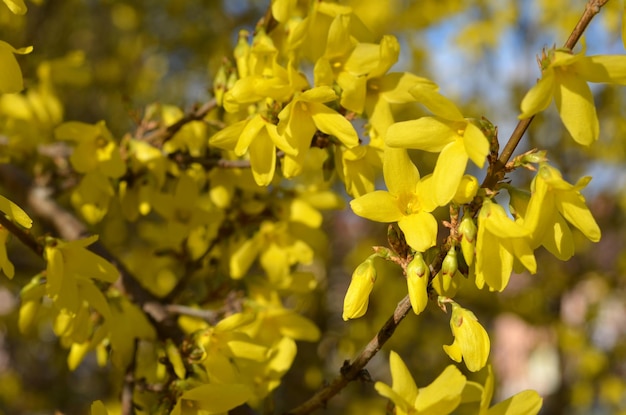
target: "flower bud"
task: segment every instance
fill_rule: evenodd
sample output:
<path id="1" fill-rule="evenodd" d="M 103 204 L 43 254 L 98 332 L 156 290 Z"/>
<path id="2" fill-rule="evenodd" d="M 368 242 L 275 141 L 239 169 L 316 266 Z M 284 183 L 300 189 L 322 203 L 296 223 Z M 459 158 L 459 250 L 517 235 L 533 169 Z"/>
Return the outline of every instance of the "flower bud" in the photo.
<path id="1" fill-rule="evenodd" d="M 358 318 L 364 315 L 367 310 L 369 302 L 369 296 L 373 288 L 377 275 L 376 270 L 373 263 L 373 259 L 370 257 L 360 264 L 353 273 L 351 281 L 344 299 L 343 318 L 345 320 Z"/>
<path id="2" fill-rule="evenodd" d="M 459 226 L 459 231 L 461 235 L 461 248 L 464 259 L 468 266 L 472 265 L 474 259 L 477 230 L 476 224 L 473 219 L 468 216 L 464 216 Z"/>
<path id="3" fill-rule="evenodd" d="M 440 296 L 450 297 L 454 297 L 462 281 L 461 275 L 458 271 L 458 266 L 457 255 L 455 247 L 451 247 L 443 261 L 441 269 L 432 282 L 433 287 Z"/>
<path id="4" fill-rule="evenodd" d="M 453 202 L 459 204 L 464 204 L 469 203 L 473 200 L 476 195 L 478 190 L 480 187 L 478 181 L 475 176 L 469 175 L 464 175 L 462 178 L 458 188 L 454 197 L 453 198 Z"/>
<path id="5" fill-rule="evenodd" d="M 429 279 L 429 269 L 423 258 L 421 253 L 417 252 L 414 257 L 407 267 L 406 274 L 409 297 L 414 314 L 420 314 L 426 307 L 428 300 L 427 287 Z"/>

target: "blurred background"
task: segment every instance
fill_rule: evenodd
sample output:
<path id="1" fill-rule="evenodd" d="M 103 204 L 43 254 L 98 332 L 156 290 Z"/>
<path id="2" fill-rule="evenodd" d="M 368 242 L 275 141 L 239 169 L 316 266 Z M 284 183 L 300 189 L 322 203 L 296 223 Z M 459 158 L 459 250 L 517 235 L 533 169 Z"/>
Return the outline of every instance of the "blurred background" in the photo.
<path id="1" fill-rule="evenodd" d="M 571 183 L 588 174 L 594 177 L 584 195 L 604 234 L 600 243 L 592 244 L 577 233 L 577 255 L 565 264 L 542 250 L 537 251 L 538 273 L 514 275 L 510 286 L 499 296 L 464 286 L 456 301 L 474 312 L 492 336 L 492 361 L 497 379 L 497 402 L 525 388 L 537 389 L 544 398 L 543 414 L 626 414 L 626 220 L 626 110 L 624 89 L 593 85 L 601 130 L 600 141 L 588 149 L 577 146 L 562 126 L 554 107 L 537 117 L 518 153 L 535 147 L 548 150 L 548 158 Z M 33 45 L 33 53 L 19 57 L 27 90 L 46 78 L 63 104 L 63 119 L 94 123 L 104 119 L 116 138 L 135 129 L 144 107 L 155 102 L 187 108 L 210 99 L 213 79 L 225 56 L 230 56 L 240 28 L 252 30 L 268 8 L 268 1 L 246 0 L 199 1 L 185 0 L 40 0 L 28 2 L 29 12 L 18 19 L 0 4 L 0 38 L 17 47 Z M 583 0 L 387 0 L 344 0 L 379 37 L 390 32 L 399 38 L 403 50 L 394 71 L 412 71 L 438 82 L 442 93 L 457 102 L 466 116 L 486 117 L 499 128 L 500 141 L 504 143 L 515 126 L 521 98 L 540 76 L 535 58 L 543 48 L 563 44 L 586 5 Z M 366 222 L 346 210 L 327 215 L 324 227 L 330 236 L 329 261 L 315 299 L 308 299 L 307 312 L 324 332 L 319 344 L 300 343 L 298 357 L 275 396 L 276 414 L 295 406 L 336 375 L 344 360 L 351 358 L 372 338 L 407 292 L 405 282 L 398 268 L 377 258 L 378 278 L 366 317 L 345 323 L 341 319 L 341 304 L 353 269 L 371 253 L 371 245 L 386 245 L 386 225 Z M 109 368 L 99 369 L 93 359 L 88 359 L 74 372 L 67 371 L 66 352 L 48 326 L 24 337 L 17 330 L 18 291 L 43 265 L 15 242 L 9 252 L 21 274 L 11 281 L 0 278 L 0 414 L 84 414 L 92 400 L 119 393 L 119 385 L 111 385 Z M 428 384 L 450 362 L 440 345 L 452 343 L 448 316 L 432 304 L 420 317 L 409 315 L 380 354 L 367 367 L 374 380 L 389 381 L 388 350 L 401 353 L 420 387 Z M 586 32 L 585 41 L 588 54 L 624 53 L 621 37 L 621 2 L 610 1 Z M 369 383 L 354 383 L 331 401 L 325 413 L 384 413 L 386 404 Z M 433 155 L 412 153 L 423 175 L 433 168 Z M 530 172 L 516 172 L 512 179 L 515 186 L 525 186 L 533 176 Z M 11 108 L 0 104 L 0 115 Z M 481 373 L 466 375 L 482 380 Z"/>

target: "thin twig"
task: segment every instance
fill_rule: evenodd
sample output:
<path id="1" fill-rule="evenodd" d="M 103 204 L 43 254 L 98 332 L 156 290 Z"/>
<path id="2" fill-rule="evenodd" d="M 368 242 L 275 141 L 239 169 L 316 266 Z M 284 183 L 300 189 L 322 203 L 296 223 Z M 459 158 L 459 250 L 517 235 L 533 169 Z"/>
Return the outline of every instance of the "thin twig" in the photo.
<path id="1" fill-rule="evenodd" d="M 193 121 L 201 120 L 212 110 L 217 107 L 217 102 L 214 98 L 199 107 L 194 109 L 190 112 L 186 114 L 180 119 L 173 124 L 166 127 L 159 128 L 141 137 L 142 139 L 159 147 L 169 140 L 185 125 Z"/>
<path id="2" fill-rule="evenodd" d="M 16 225 L 3 214 L 0 211 L 0 227 L 3 227 L 9 231 L 12 235 L 16 237 L 25 245 L 29 248 L 37 255 L 41 257 L 43 256 L 43 246 L 37 242 L 30 232 Z"/>
<path id="3" fill-rule="evenodd" d="M 132 358 L 127 368 L 125 373 L 121 396 L 121 411 L 122 415 L 133 415 L 136 413 L 133 401 L 134 390 L 135 386 L 135 376 L 136 358 L 138 347 L 138 339 L 135 339 L 133 349 Z"/>

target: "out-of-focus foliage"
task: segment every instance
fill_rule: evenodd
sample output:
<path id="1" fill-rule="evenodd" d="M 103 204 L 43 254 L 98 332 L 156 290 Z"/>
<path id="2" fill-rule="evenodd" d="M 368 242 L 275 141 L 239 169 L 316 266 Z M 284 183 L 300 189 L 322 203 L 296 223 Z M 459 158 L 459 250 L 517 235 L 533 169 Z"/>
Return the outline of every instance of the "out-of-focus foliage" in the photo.
<path id="1" fill-rule="evenodd" d="M 0 309 L 0 413 L 129 413 L 120 397 L 130 392 L 138 413 L 219 414 L 243 404 L 260 413 L 282 413 L 308 398 L 371 340 L 407 294 L 412 311 L 383 349 L 366 368 L 374 383 L 353 384 L 328 403 L 328 413 L 535 414 L 543 403 L 544 413 L 626 413 L 626 314 L 624 238 L 626 128 L 623 84 L 626 80 L 621 3 L 610 0 L 586 32 L 585 45 L 572 51 L 554 48 L 565 40 L 585 7 L 581 2 L 536 0 L 355 1 L 257 0 L 227 1 L 4 0 L 0 5 L 0 241 Z M 536 119 L 516 153 L 541 148 L 514 159 L 504 180 L 481 188 L 518 117 Z M 65 214 L 83 222 L 91 236 L 74 231 Z M 153 303 L 173 321 L 173 329 L 155 317 Z"/>

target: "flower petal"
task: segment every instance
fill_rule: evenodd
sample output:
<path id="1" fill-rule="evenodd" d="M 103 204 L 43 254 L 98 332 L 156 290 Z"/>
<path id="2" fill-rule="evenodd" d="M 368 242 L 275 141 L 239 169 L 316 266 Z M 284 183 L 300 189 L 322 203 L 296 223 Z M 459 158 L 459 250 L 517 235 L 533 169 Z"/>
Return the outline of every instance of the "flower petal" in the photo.
<path id="1" fill-rule="evenodd" d="M 390 193 L 397 196 L 414 194 L 420 178 L 418 169 L 411 160 L 406 150 L 400 149 L 387 148 L 384 153 L 383 158 L 383 173 L 386 185 Z"/>
<path id="2" fill-rule="evenodd" d="M 416 149 L 432 152 L 439 152 L 448 144 L 455 139 L 456 135 L 455 131 L 446 123 L 440 119 L 432 117 L 423 117 L 416 120 L 405 121 L 396 123 L 390 126 L 387 131 L 387 135 L 384 140 L 388 146 Z"/>
<path id="3" fill-rule="evenodd" d="M 626 56 L 622 55 L 598 55 L 586 57 L 577 62 L 575 66 L 577 73 L 588 82 L 601 83 L 607 83 L 626 84 Z"/>
<path id="4" fill-rule="evenodd" d="M 415 407 L 420 413 L 431 414 L 450 414 L 460 404 L 462 393 L 467 381 L 465 376 L 454 365 L 449 365 L 432 383 L 425 387 L 420 389 L 419 394 L 415 402 Z"/>
<path id="5" fill-rule="evenodd" d="M 465 171 L 468 159 L 463 142 L 460 139 L 447 145 L 441 152 L 437 161 L 433 175 L 435 195 L 435 200 L 438 205 L 442 206 L 448 203 L 453 198 L 457 191 L 462 178 Z"/>
<path id="6" fill-rule="evenodd" d="M 396 198 L 388 192 L 379 190 L 366 194 L 351 201 L 350 205 L 354 213 L 357 215 L 370 220 L 387 223 L 396 222 L 404 217 L 398 206 Z"/>
<path id="7" fill-rule="evenodd" d="M 559 71 L 559 81 L 555 91 L 555 102 L 563 123 L 576 142 L 583 145 L 588 145 L 596 141 L 599 135 L 599 123 L 597 117 L 592 93 L 586 81 L 567 71 Z"/>
<path id="8" fill-rule="evenodd" d="M 489 152 L 489 144 L 488 140 L 479 128 L 471 122 L 468 122 L 463 137 L 463 142 L 465 146 L 465 150 L 470 159 L 480 168 L 483 167 L 487 156 Z"/>
<path id="9" fill-rule="evenodd" d="M 436 244 L 437 232 L 437 222 L 432 214 L 425 212 L 419 212 L 404 217 L 397 222 L 399 226 L 405 235 L 406 241 L 410 247 L 419 252 L 424 252 L 428 249 Z"/>
<path id="10" fill-rule="evenodd" d="M 543 74 L 543 76 L 527 93 L 522 100 L 521 105 L 521 113 L 518 118 L 522 119 L 528 118 L 546 109 L 552 100 L 552 97 L 554 89 L 555 77 L 553 69 L 547 69 Z"/>
<path id="11" fill-rule="evenodd" d="M 321 131 L 325 133 L 336 137 L 346 146 L 350 148 L 357 146 L 359 143 L 359 139 L 353 125 L 343 116 L 325 105 L 317 103 L 311 103 L 311 116 L 316 127 Z"/>
<path id="12" fill-rule="evenodd" d="M 410 89 L 409 93 L 415 97 L 417 101 L 425 106 L 435 115 L 444 119 L 454 121 L 463 121 L 464 119 L 463 115 L 452 101 L 437 92 L 437 89 L 425 84 L 419 84 Z"/>
<path id="13" fill-rule="evenodd" d="M 270 184 L 274 176 L 276 164 L 276 149 L 273 142 L 268 133 L 266 128 L 263 127 L 258 133 L 250 145 L 250 160 L 253 176 L 256 183 L 260 186 L 266 186 Z"/>
<path id="14" fill-rule="evenodd" d="M 601 233 L 600 229 L 585 203 L 584 197 L 577 192 L 559 192 L 559 194 L 556 198 L 557 209 L 562 213 L 565 219 L 577 228 L 590 240 L 597 243 L 601 237 Z"/>

